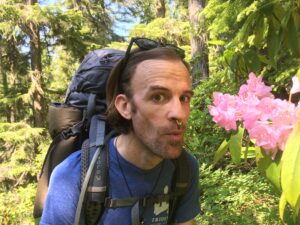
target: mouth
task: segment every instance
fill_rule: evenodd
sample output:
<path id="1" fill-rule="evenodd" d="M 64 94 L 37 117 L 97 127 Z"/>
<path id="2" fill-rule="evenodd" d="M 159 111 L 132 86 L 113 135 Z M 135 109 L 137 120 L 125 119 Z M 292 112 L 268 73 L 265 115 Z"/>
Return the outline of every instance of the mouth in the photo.
<path id="1" fill-rule="evenodd" d="M 170 132 L 166 133 L 166 136 L 173 141 L 181 141 L 183 138 L 183 132 L 181 131 L 172 131 L 174 132 Z"/>

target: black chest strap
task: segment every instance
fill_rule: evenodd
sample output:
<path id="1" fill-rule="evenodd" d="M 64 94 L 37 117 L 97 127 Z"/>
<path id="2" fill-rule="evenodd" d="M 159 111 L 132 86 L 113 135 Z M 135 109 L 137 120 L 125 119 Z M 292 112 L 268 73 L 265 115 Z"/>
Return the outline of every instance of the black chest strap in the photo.
<path id="1" fill-rule="evenodd" d="M 141 207 L 145 207 L 150 206 L 156 204 L 160 204 L 164 202 L 168 202 L 176 197 L 175 193 L 172 193 L 168 194 L 164 194 L 152 196 L 142 197 L 143 198 L 133 197 L 119 199 L 113 198 L 106 198 L 105 201 L 105 207 L 110 208 L 127 207 L 131 207 L 137 203 L 138 202 Z"/>
<path id="2" fill-rule="evenodd" d="M 143 223 L 140 219 L 140 208 L 142 207 L 146 207 L 151 206 L 155 204 L 161 204 L 164 202 L 171 202 L 171 198 L 174 202 L 174 199 L 178 197 L 175 193 L 170 193 L 168 194 L 164 194 L 140 198 L 134 197 L 124 198 L 120 199 L 108 198 L 105 199 L 105 207 L 108 208 L 130 207 L 132 207 L 131 212 L 131 224 L 134 225 L 140 225 Z"/>

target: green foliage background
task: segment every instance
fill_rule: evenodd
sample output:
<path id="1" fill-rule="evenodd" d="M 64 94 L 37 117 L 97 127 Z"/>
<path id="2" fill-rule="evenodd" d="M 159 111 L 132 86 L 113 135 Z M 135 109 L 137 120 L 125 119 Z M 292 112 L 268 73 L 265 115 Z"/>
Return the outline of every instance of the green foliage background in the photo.
<path id="1" fill-rule="evenodd" d="M 0 165 L 0 187 L 1 191 L 0 196 L 0 218 L 1 224 L 33 224 L 33 220 L 32 213 L 33 203 L 36 191 L 36 183 L 37 175 L 39 172 L 50 140 L 45 129 L 43 128 L 33 128 L 23 122 L 17 123 L 0 123 L 0 160 L 1 158 Z"/>
<path id="2" fill-rule="evenodd" d="M 125 38 L 116 34 L 113 29 L 113 21 L 130 22 L 139 18 L 140 23 L 136 24 L 129 32 L 128 37 L 138 36 L 156 39 L 178 45 L 186 51 L 186 59 L 193 66 L 200 59 L 191 57 L 191 23 L 188 16 L 188 0 L 176 0 L 168 1 L 165 18 L 155 18 L 155 0 L 139 1 L 113 1 L 103 5 L 104 1 L 86 1 L 84 6 L 78 7 L 68 0 L 45 6 L 38 4 L 30 6 L 19 0 L 6 0 L 0 7 L 0 66 L 2 77 L 0 87 L 0 224 L 34 224 L 32 212 L 38 174 L 48 147 L 51 140 L 45 127 L 33 127 L 34 112 L 32 108 L 32 94 L 35 87 L 32 79 L 27 22 L 32 21 L 40 27 L 41 40 L 42 76 L 43 85 L 39 87 L 48 104 L 52 102 L 62 102 L 68 84 L 83 58 L 91 50 L 104 47 L 126 49 L 128 43 Z M 291 78 L 299 68 L 300 48 L 299 35 L 300 23 L 300 1 L 292 0 L 285 1 L 277 0 L 209 0 L 199 16 L 205 18 L 196 31 L 201 36 L 204 31 L 209 37 L 205 44 L 208 46 L 209 60 L 209 79 L 197 81 L 194 85 L 195 95 L 191 104 L 191 113 L 186 135 L 185 147 L 195 155 L 200 164 L 200 188 L 201 196 L 200 203 L 203 213 L 197 219 L 197 224 L 292 224 L 288 211 L 284 222 L 279 220 L 278 209 L 279 195 L 256 169 L 254 161 L 249 160 L 246 165 L 236 166 L 232 163 L 228 154 L 216 165 L 212 166 L 214 154 L 224 138 L 230 135 L 216 126 L 208 112 L 208 107 L 212 102 L 211 94 L 215 91 L 235 94 L 241 84 L 245 82 L 249 72 L 261 74 L 266 84 L 271 85 L 277 97 L 286 98 L 291 85 Z M 300 101 L 297 95 L 292 101 Z"/>

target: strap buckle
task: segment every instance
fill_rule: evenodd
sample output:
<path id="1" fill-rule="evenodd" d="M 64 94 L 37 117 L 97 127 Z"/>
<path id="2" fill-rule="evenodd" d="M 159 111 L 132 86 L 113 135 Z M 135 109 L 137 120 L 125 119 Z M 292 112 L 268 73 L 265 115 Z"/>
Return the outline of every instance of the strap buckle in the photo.
<path id="1" fill-rule="evenodd" d="M 81 121 L 75 124 L 71 127 L 62 131 L 61 134 L 63 138 L 63 139 L 67 139 L 72 136 L 75 136 L 80 133 L 83 125 L 83 121 Z"/>

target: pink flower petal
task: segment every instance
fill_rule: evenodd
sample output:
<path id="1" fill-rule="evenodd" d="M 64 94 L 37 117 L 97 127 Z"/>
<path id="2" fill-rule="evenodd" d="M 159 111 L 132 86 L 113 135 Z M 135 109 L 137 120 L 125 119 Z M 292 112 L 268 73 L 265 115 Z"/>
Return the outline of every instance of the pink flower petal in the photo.
<path id="1" fill-rule="evenodd" d="M 300 85 L 299 78 L 296 76 L 295 75 L 292 79 L 293 85 L 290 92 L 292 93 L 290 94 L 294 94 L 300 92 Z"/>

